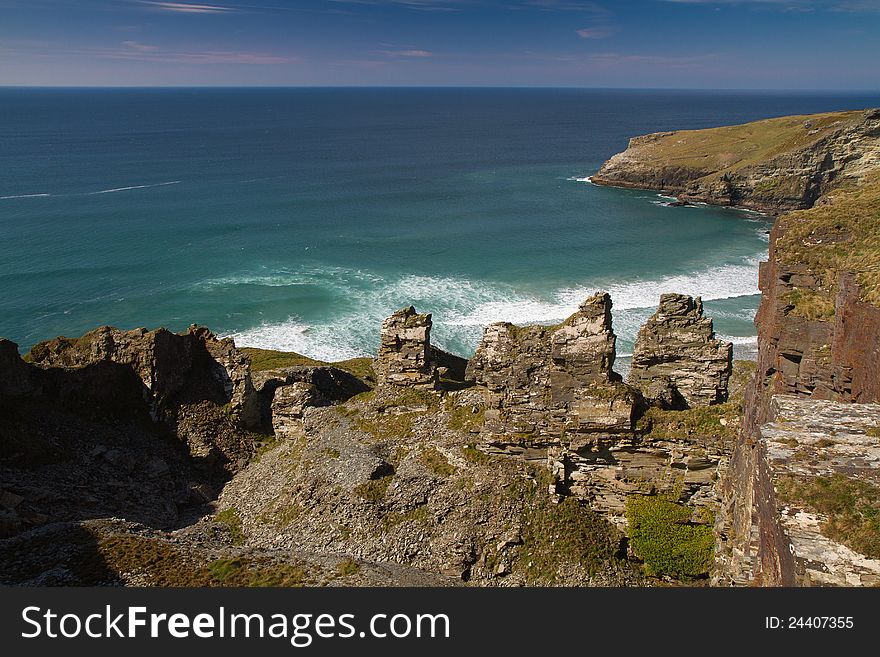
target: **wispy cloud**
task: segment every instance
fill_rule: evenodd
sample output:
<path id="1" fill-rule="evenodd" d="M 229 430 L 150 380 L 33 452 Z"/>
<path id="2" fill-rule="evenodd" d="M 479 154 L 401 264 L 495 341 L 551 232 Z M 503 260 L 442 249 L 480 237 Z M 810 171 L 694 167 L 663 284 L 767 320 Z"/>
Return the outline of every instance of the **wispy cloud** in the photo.
<path id="1" fill-rule="evenodd" d="M 599 39 L 609 37 L 611 33 L 610 28 L 600 27 L 594 27 L 590 28 L 584 28 L 576 30 L 576 34 L 583 39 Z"/>
<path id="2" fill-rule="evenodd" d="M 710 5 L 714 6 L 727 5 L 751 6 L 786 11 L 803 11 L 807 12 L 819 10 L 849 12 L 880 12 L 880 0 L 840 0 L 836 1 L 820 0 L 659 0 L 666 3 L 700 5 Z"/>
<path id="3" fill-rule="evenodd" d="M 333 3 L 354 5 L 395 6 L 410 9 L 428 11 L 457 11 L 472 3 L 468 0 L 328 0 Z"/>
<path id="4" fill-rule="evenodd" d="M 389 50 L 381 51 L 381 54 L 391 57 L 418 58 L 428 58 L 433 56 L 433 52 L 419 49 L 407 49 L 405 50 Z"/>
<path id="5" fill-rule="evenodd" d="M 167 11 L 179 13 L 198 14 L 212 14 L 233 12 L 237 10 L 233 7 L 221 5 L 205 4 L 198 4 L 175 2 L 167 2 L 142 0 L 142 4 L 148 5 L 157 9 Z"/>
<path id="6" fill-rule="evenodd" d="M 518 5 L 511 5 L 529 8 L 535 8 L 550 11 L 561 11 L 568 12 L 572 11 L 585 12 L 601 15 L 607 15 L 611 13 L 606 6 L 590 0 L 525 0 Z"/>
<path id="7" fill-rule="evenodd" d="M 38 41 L 20 41 L 8 44 L 7 50 L 20 54 L 27 53 L 40 57 L 57 58 L 85 57 L 97 59 L 181 65 L 278 65 L 300 62 L 301 58 L 295 55 L 243 50 L 207 49 L 180 49 L 149 44 L 131 40 L 127 40 L 114 47 L 96 47 L 60 48 L 55 44 Z"/>
<path id="8" fill-rule="evenodd" d="M 119 48 L 99 48 L 86 50 L 82 53 L 106 59 L 129 60 L 174 64 L 207 65 L 239 64 L 244 65 L 262 65 L 283 64 L 298 61 L 297 57 L 262 52 L 221 50 L 185 50 L 167 49 L 134 41 L 124 41 Z"/>
<path id="9" fill-rule="evenodd" d="M 159 49 L 155 46 L 145 44 L 135 41 L 124 41 L 120 44 L 123 46 L 137 52 L 154 52 Z"/>

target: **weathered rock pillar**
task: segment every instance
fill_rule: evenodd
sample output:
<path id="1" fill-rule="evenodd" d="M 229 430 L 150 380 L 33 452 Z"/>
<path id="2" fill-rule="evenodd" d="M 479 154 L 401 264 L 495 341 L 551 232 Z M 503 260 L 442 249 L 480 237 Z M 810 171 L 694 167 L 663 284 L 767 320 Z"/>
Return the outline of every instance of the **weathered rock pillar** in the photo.
<path id="1" fill-rule="evenodd" d="M 732 369 L 732 344 L 715 338 L 712 319 L 704 316 L 701 299 L 679 294 L 662 294 L 657 312 L 639 330 L 634 349 L 628 383 L 640 389 L 646 398 L 668 408 L 688 408 L 705 406 L 726 401 L 728 394 L 728 382 Z"/>
<path id="2" fill-rule="evenodd" d="M 430 343 L 430 333 L 432 325 L 432 314 L 419 314 L 411 306 L 395 312 L 383 321 L 378 355 L 375 364 L 378 385 L 388 384 L 407 387 L 417 386 L 433 388 L 437 386 L 438 378 L 435 364 L 432 359 L 432 349 Z"/>

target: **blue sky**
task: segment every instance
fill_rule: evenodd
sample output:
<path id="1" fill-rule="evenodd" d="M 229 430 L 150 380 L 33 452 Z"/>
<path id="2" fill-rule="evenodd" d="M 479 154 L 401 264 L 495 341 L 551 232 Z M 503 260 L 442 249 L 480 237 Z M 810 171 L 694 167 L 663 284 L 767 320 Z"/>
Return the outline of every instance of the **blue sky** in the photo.
<path id="1" fill-rule="evenodd" d="M 170 2 L 139 0 L 0 0 L 0 85 L 128 86 L 133 85 L 449 85 L 859 90 L 880 90 L 880 0 L 637 0 L 629 2 L 565 0 L 212 0 Z"/>

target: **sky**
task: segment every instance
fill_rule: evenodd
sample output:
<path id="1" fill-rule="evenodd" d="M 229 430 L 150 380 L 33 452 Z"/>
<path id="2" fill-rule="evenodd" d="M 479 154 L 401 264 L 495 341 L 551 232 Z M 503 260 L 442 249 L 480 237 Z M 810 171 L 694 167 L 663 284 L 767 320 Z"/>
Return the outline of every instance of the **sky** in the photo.
<path id="1" fill-rule="evenodd" d="M 521 86 L 731 89 L 880 90 L 880 0 L 389 0 L 208 0 L 171 2 L 146 0 L 0 0 L 0 85 L 73 86 Z"/>

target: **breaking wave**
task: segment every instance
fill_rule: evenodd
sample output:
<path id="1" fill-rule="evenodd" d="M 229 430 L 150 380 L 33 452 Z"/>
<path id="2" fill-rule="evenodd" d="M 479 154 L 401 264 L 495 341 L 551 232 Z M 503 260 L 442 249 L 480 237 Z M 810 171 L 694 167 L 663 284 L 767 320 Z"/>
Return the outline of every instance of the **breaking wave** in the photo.
<path id="1" fill-rule="evenodd" d="M 661 293 L 672 291 L 702 297 L 705 302 L 757 295 L 757 260 L 745 260 L 740 264 L 711 267 L 689 274 L 625 281 L 589 280 L 580 285 L 558 289 L 545 297 L 531 295 L 510 285 L 450 277 L 411 275 L 392 277 L 366 271 L 336 267 L 244 273 L 238 276 L 207 280 L 198 285 L 203 289 L 248 286 L 318 286 L 339 302 L 309 309 L 280 322 L 267 322 L 228 334 L 240 345 L 297 352 L 321 360 L 341 360 L 375 353 L 381 321 L 396 309 L 412 304 L 420 311 L 433 313 L 434 325 L 432 341 L 442 348 L 466 355 L 472 353 L 486 325 L 501 321 L 523 324 L 554 323 L 572 314 L 586 297 L 603 290 L 611 294 L 614 306 L 614 323 L 622 352 L 629 348 L 639 327 L 655 309 Z M 717 319 L 740 323 L 751 322 L 752 309 L 718 309 Z M 737 342 L 754 338 L 733 338 Z"/>

